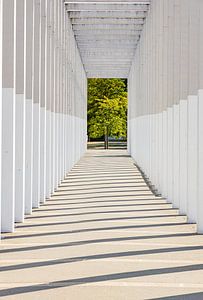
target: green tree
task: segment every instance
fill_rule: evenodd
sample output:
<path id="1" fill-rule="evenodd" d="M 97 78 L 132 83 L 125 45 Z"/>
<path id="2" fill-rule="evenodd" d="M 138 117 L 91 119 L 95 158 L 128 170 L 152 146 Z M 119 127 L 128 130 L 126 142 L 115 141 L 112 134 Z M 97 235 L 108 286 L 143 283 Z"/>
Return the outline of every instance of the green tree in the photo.
<path id="1" fill-rule="evenodd" d="M 105 148 L 108 148 L 108 136 L 113 136 L 118 138 L 122 137 L 126 137 L 127 127 L 127 91 L 126 82 L 121 79 L 89 79 L 88 84 L 88 134 L 90 138 L 96 138 L 105 137 Z"/>

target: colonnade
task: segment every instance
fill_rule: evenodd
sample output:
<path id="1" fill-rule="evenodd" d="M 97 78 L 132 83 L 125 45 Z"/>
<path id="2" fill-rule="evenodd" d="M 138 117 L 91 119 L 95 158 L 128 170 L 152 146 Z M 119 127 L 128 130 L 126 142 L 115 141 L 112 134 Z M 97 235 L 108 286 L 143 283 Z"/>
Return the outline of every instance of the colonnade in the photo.
<path id="1" fill-rule="evenodd" d="M 86 149 L 86 75 L 81 61 L 68 15 L 63 0 L 0 0 L 0 98 L 2 102 L 0 106 L 1 145 L 0 152 L 1 174 L 0 178 L 1 190 L 1 232 L 14 232 L 15 222 L 23 222 L 25 214 L 32 214 L 32 209 L 40 206 L 52 193 L 67 173 L 83 154 Z"/>
<path id="2" fill-rule="evenodd" d="M 197 222 L 198 232 L 203 232 L 203 101 L 203 0 L 152 0 L 148 15 L 136 53 L 129 77 L 129 112 L 128 149 L 143 171 L 159 192 L 177 207 L 182 214 L 188 214 L 188 222 Z"/>

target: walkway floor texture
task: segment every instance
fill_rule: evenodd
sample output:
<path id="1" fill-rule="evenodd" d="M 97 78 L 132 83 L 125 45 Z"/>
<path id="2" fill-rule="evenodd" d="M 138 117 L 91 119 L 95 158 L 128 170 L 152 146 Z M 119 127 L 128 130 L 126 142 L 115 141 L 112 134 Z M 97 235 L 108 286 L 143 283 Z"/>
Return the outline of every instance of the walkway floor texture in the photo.
<path id="1" fill-rule="evenodd" d="M 6 234 L 0 246 L 1 263 L 0 268 L 0 297 L 11 299 L 33 299 L 108 300 L 165 299 L 203 299 L 203 236 L 195 234 L 196 225 L 186 223 L 187 219 L 162 198 L 154 196 L 146 185 L 134 163 L 124 150 L 95 151 L 91 149 L 86 155 L 74 168 L 55 193 L 52 198 L 31 216 L 27 217 L 25 223 L 18 226 L 14 234 Z"/>

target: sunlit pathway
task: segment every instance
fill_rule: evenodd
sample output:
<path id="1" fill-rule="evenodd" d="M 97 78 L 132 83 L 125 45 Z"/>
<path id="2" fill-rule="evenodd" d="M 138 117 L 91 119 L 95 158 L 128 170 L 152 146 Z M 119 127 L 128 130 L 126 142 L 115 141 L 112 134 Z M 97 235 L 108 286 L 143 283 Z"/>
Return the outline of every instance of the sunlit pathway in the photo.
<path id="1" fill-rule="evenodd" d="M 187 224 L 186 216 L 180 216 L 178 211 L 160 197 L 155 197 L 149 189 L 135 166 L 133 161 L 124 150 L 96 151 L 92 150 L 77 164 L 50 200 L 45 203 L 39 210 L 35 210 L 31 216 L 27 217 L 25 223 L 17 226 L 15 234 L 6 234 L 0 245 L 0 297 L 12 299 L 29 299 L 112 300 L 161 299 L 173 299 L 171 296 L 176 296 L 174 299 L 203 299 L 203 236 L 195 234 L 196 228 L 195 224 Z"/>

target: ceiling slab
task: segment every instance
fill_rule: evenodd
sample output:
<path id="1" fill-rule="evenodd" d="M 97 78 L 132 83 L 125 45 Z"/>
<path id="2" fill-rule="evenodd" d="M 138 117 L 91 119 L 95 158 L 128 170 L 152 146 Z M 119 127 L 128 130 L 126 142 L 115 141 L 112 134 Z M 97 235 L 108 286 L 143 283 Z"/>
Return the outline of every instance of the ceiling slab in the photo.
<path id="1" fill-rule="evenodd" d="M 150 2 L 149 0 L 142 0 L 138 1 L 134 0 L 119 0 L 115 1 L 91 0 L 77 0 L 75 1 L 65 0 L 66 8 L 70 18 L 75 37 L 84 67 L 88 78 L 127 78 L 129 73 L 136 50 L 149 8 Z"/>

